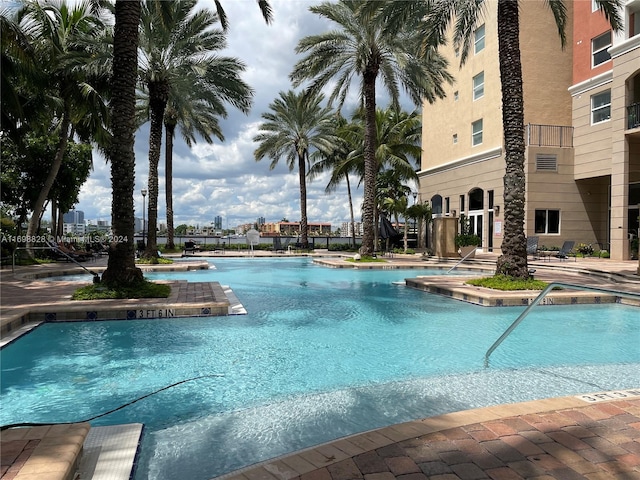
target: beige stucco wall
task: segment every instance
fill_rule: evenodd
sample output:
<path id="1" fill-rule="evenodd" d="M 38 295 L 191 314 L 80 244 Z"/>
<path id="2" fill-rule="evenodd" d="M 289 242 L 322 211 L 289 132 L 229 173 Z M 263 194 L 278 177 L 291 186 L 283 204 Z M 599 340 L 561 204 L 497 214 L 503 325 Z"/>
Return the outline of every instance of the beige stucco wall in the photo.
<path id="1" fill-rule="evenodd" d="M 584 89 L 575 93 L 573 97 L 573 113 L 575 160 L 575 179 L 582 179 L 611 174 L 611 120 L 591 125 L 591 96 L 611 89 L 611 82 L 597 82 L 596 88 Z"/>
<path id="2" fill-rule="evenodd" d="M 565 30 L 567 41 L 563 49 L 552 14 L 546 2 L 536 1 L 520 2 L 520 40 L 525 108 L 525 124 L 556 125 L 571 125 L 571 97 L 567 90 L 572 83 L 572 67 L 573 45 L 572 41 L 573 23 L 569 21 Z M 565 2 L 569 19 L 573 13 L 573 2 Z"/>
<path id="3" fill-rule="evenodd" d="M 476 55 L 473 50 L 473 43 L 464 67 L 460 68 L 460 57 L 455 55 L 454 47 L 450 45 L 441 51 L 449 63 L 449 71 L 455 78 L 455 84 L 446 86 L 446 98 L 431 104 L 425 103 L 423 107 L 422 122 L 423 153 L 420 168 L 425 169 L 445 164 L 457 159 L 469 157 L 502 145 L 501 97 L 498 62 L 497 27 L 494 16 L 488 16 L 485 20 L 485 48 Z M 483 143 L 472 147 L 472 122 L 483 118 Z M 473 101 L 473 77 L 484 71 L 484 96 Z M 458 136 L 457 144 L 453 143 L 453 134 Z M 458 100 L 455 100 L 455 92 L 458 92 Z M 489 5 L 496 4 L 490 0 Z"/>

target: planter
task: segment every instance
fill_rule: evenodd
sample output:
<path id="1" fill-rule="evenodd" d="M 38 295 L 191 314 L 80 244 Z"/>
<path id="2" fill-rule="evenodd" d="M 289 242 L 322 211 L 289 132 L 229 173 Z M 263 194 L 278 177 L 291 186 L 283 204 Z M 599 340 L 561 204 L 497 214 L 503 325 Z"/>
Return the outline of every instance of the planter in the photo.
<path id="1" fill-rule="evenodd" d="M 475 253 L 478 247 L 475 245 L 469 245 L 467 246 L 463 246 L 459 248 L 459 253 L 462 258 L 473 258 L 475 257 Z"/>

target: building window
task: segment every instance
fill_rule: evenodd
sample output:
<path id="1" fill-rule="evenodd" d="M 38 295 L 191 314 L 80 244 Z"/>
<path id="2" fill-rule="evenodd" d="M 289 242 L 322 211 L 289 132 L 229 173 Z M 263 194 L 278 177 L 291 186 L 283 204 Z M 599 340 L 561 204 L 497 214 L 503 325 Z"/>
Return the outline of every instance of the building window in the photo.
<path id="1" fill-rule="evenodd" d="M 456 47 L 454 51 L 455 55 L 455 57 L 459 57 L 460 52 L 460 48 Z"/>
<path id="2" fill-rule="evenodd" d="M 477 75 L 473 77 L 473 99 L 475 100 L 480 98 L 484 96 L 484 72 L 482 72 Z"/>
<path id="3" fill-rule="evenodd" d="M 452 138 L 453 142 L 453 144 L 457 144 L 458 142 L 458 136 L 457 134 L 453 134 Z"/>
<path id="4" fill-rule="evenodd" d="M 445 197 L 445 213 L 448 214 L 450 213 L 450 199 L 449 197 Z"/>
<path id="5" fill-rule="evenodd" d="M 472 123 L 472 146 L 474 146 L 482 144 L 483 138 L 483 120 L 481 119 Z"/>
<path id="6" fill-rule="evenodd" d="M 477 54 L 484 49 L 485 45 L 485 25 L 483 24 L 475 31 L 474 36 L 474 53 Z"/>
<path id="7" fill-rule="evenodd" d="M 459 93 L 460 92 L 456 91 L 454 93 L 454 101 L 458 101 L 459 97 Z"/>
<path id="8" fill-rule="evenodd" d="M 598 2 L 595 0 L 591 0 L 592 13 L 593 12 L 595 12 L 600 9 L 599 8 Z"/>
<path id="9" fill-rule="evenodd" d="M 595 124 L 610 120 L 611 116 L 611 90 L 607 90 L 591 96 L 591 108 L 592 124 Z"/>
<path id="10" fill-rule="evenodd" d="M 611 37 L 611 30 L 591 40 L 592 42 L 592 67 L 599 65 L 607 61 L 611 58 L 607 48 L 611 47 L 612 42 Z"/>
<path id="11" fill-rule="evenodd" d="M 535 210 L 535 233 L 542 234 L 560 234 L 560 210 Z"/>
<path id="12" fill-rule="evenodd" d="M 460 195 L 459 199 L 460 209 L 460 213 L 464 212 L 465 210 L 465 197 L 464 195 Z"/>

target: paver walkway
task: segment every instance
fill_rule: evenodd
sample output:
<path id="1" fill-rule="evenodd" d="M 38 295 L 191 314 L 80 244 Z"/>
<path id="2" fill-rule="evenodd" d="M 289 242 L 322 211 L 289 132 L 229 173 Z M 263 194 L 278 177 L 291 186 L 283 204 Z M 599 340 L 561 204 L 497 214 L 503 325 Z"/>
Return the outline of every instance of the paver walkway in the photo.
<path id="1" fill-rule="evenodd" d="M 640 388 L 634 398 L 629 395 L 627 399 L 588 404 L 574 397 L 529 402 L 460 412 L 389 427 L 340 440 L 220 477 L 226 480 L 444 480 L 468 479 L 521 480 L 613 480 L 640 480 Z"/>

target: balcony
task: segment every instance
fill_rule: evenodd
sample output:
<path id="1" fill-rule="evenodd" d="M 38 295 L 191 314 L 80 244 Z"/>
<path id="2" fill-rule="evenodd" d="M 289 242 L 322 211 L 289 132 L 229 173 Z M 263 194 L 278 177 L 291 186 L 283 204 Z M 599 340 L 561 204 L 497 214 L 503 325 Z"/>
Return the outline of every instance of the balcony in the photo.
<path id="1" fill-rule="evenodd" d="M 571 126 L 545 125 L 531 124 L 527 124 L 527 145 L 532 146 L 545 146 L 552 147 L 573 148 L 573 132 L 574 128 Z"/>
<path id="2" fill-rule="evenodd" d="M 640 103 L 634 103 L 634 104 L 627 106 L 627 130 L 634 129 L 640 127 Z"/>

